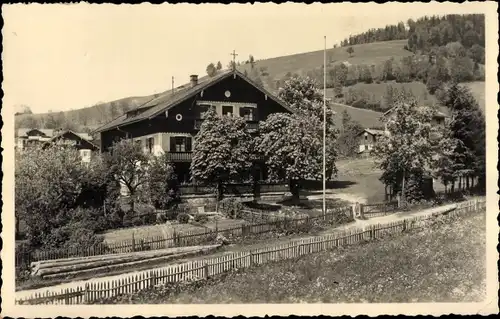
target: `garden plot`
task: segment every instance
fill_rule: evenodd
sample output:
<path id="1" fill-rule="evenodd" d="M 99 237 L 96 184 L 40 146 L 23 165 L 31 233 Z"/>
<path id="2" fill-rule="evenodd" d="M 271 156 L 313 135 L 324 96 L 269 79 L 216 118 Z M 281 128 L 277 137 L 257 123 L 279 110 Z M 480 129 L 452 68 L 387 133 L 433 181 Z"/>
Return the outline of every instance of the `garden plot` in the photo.
<path id="1" fill-rule="evenodd" d="M 102 234 L 105 243 L 114 243 L 132 239 L 133 236 L 135 239 L 159 237 L 171 238 L 175 231 L 175 233 L 180 235 L 190 233 L 204 233 L 206 228 L 190 224 L 180 224 L 175 221 L 163 224 L 139 226 L 135 227 L 125 228 L 108 231 Z"/>

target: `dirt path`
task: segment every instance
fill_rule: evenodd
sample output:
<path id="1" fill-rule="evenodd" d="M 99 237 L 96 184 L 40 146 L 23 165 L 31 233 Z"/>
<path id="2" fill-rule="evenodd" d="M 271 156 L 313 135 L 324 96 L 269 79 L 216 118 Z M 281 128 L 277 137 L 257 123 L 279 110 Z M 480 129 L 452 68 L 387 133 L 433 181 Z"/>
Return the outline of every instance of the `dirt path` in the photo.
<path id="1" fill-rule="evenodd" d="M 192 260 L 201 260 L 215 257 L 234 252 L 250 250 L 270 246 L 275 246 L 282 243 L 295 241 L 322 235 L 335 233 L 353 228 L 363 228 L 370 225 L 390 223 L 411 217 L 422 216 L 428 215 L 436 212 L 443 211 L 456 207 L 456 203 L 432 208 L 416 212 L 398 212 L 387 216 L 371 218 L 367 220 L 356 220 L 355 222 L 338 227 L 326 230 L 313 234 L 300 234 L 293 236 L 288 236 L 270 241 L 265 241 L 253 244 L 239 245 L 228 246 L 225 250 L 212 254 L 200 257 L 195 257 L 178 260 L 169 264 L 175 264 Z M 16 299 L 20 299 L 30 297 L 36 293 L 43 293 L 47 291 L 56 292 L 61 292 L 62 289 L 71 288 L 84 287 L 86 283 L 108 282 L 108 281 L 121 279 L 129 276 L 148 272 L 152 269 L 159 269 L 164 267 L 155 267 L 150 269 L 130 272 L 117 275 L 107 276 L 69 282 L 52 286 L 35 289 L 16 291 Z"/>

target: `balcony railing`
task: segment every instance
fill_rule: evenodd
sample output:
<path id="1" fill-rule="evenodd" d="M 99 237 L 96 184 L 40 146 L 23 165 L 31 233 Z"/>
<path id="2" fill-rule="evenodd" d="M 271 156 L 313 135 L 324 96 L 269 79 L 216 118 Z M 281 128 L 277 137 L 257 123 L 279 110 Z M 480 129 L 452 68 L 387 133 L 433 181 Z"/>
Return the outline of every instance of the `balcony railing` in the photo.
<path id="1" fill-rule="evenodd" d="M 192 152 L 167 152 L 166 154 L 169 161 L 174 162 L 190 162 L 192 159 Z"/>
<path id="2" fill-rule="evenodd" d="M 257 121 L 248 121 L 246 122 L 248 130 L 258 130 L 259 128 L 259 122 Z M 194 124 L 194 128 L 195 130 L 199 130 L 203 121 L 203 119 L 195 119 Z"/>

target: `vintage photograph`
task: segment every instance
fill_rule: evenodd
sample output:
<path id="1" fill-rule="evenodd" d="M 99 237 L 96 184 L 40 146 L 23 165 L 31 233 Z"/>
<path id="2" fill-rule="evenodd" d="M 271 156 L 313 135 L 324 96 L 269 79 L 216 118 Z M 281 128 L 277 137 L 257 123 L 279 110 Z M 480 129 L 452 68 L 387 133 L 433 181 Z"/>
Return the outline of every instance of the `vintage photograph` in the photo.
<path id="1" fill-rule="evenodd" d="M 51 5 L 34 4 L 2 5 L 3 29 L 2 137 L 4 185 L 2 275 L 3 315 L 21 314 L 83 316 L 115 315 L 120 306 L 142 304 L 127 314 L 145 315 L 149 305 L 187 306 L 185 315 L 196 306 L 213 315 L 213 309 L 245 304 L 234 315 L 260 310 L 251 304 L 279 307 L 290 303 L 289 313 L 307 313 L 309 305 L 331 304 L 338 314 L 366 314 L 363 308 L 389 303 L 393 306 L 369 311 L 424 314 L 433 313 L 498 313 L 497 246 L 498 230 L 497 161 L 498 23 L 495 3 L 392 3 L 380 4 L 260 4 L 96 5 L 83 3 Z"/>

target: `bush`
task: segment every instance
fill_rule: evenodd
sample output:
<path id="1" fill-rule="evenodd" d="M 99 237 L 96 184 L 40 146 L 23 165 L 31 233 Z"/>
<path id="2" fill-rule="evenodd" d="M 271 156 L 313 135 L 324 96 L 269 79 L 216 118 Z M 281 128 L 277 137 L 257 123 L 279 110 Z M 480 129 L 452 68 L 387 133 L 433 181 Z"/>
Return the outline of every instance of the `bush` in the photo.
<path id="1" fill-rule="evenodd" d="M 166 222 L 167 220 L 167 214 L 163 212 L 160 212 L 156 214 L 156 223 L 158 223 L 162 224 Z"/>
<path id="2" fill-rule="evenodd" d="M 220 209 L 223 215 L 229 218 L 236 219 L 237 219 L 241 218 L 243 210 L 243 204 L 239 201 L 233 198 L 225 198 L 227 199 L 223 199 L 220 203 Z"/>
<path id="3" fill-rule="evenodd" d="M 202 214 L 196 214 L 194 218 L 194 221 L 201 224 L 204 224 L 208 222 L 208 217 L 206 215 Z"/>
<path id="4" fill-rule="evenodd" d="M 190 218 L 188 214 L 184 213 L 182 213 L 177 216 L 177 221 L 178 219 L 179 223 L 186 224 L 188 223 Z"/>

